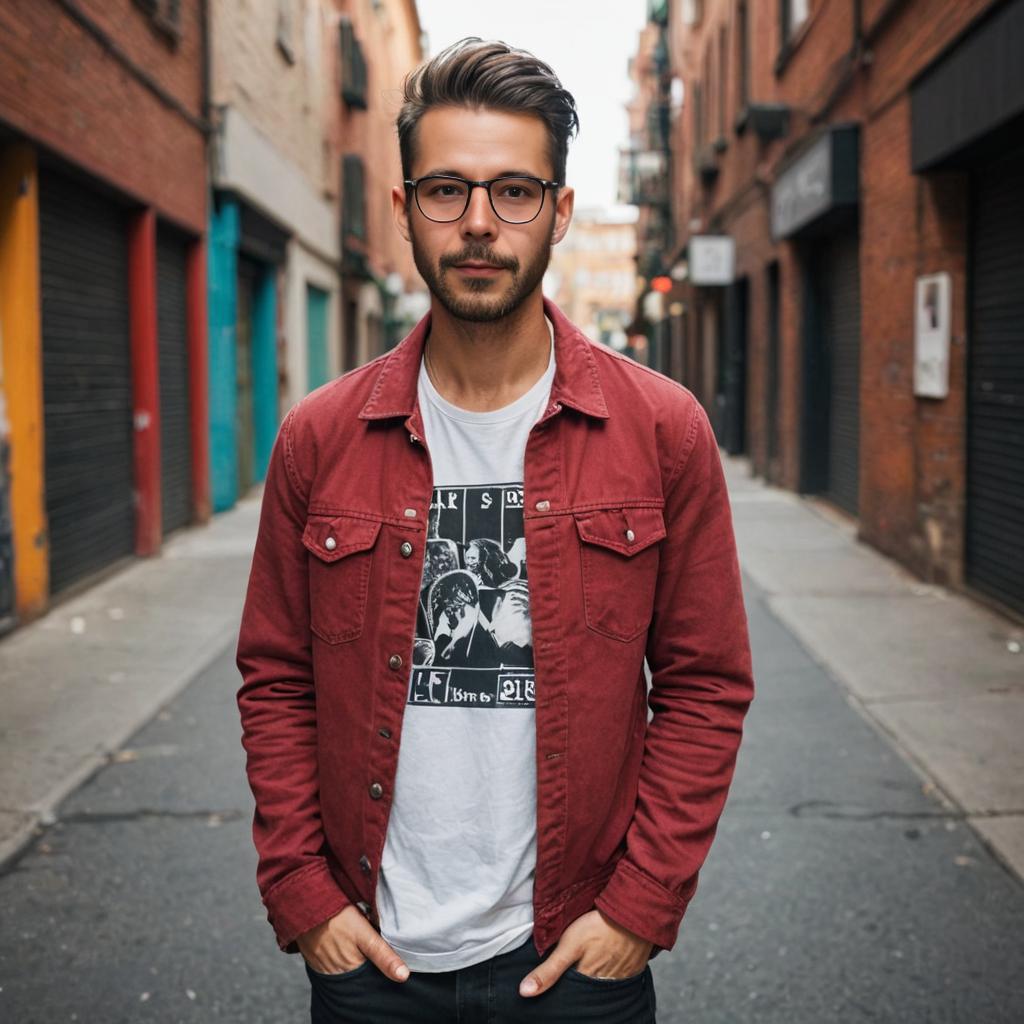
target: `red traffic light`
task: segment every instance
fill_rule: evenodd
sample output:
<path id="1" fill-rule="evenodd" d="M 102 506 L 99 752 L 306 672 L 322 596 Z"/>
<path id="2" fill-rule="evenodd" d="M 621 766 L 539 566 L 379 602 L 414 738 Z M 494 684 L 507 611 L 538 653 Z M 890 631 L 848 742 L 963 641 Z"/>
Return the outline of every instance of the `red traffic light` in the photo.
<path id="1" fill-rule="evenodd" d="M 660 293 L 667 293 L 672 290 L 673 284 L 671 277 L 665 275 L 654 277 L 651 281 L 651 289 Z"/>

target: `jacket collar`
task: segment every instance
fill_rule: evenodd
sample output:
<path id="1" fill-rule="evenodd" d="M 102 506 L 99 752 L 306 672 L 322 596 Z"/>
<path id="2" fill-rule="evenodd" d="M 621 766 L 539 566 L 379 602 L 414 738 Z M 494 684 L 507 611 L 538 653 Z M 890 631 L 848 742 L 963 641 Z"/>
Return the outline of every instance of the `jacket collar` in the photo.
<path id="1" fill-rule="evenodd" d="M 551 399 L 593 417 L 607 419 L 609 414 L 602 391 L 592 344 L 549 298 L 543 300 L 545 313 L 553 325 L 556 368 L 551 390 Z M 402 341 L 384 358 L 369 398 L 358 415 L 362 419 L 372 420 L 411 415 L 416 405 L 418 376 L 424 344 L 429 331 L 431 316 L 429 311 Z"/>

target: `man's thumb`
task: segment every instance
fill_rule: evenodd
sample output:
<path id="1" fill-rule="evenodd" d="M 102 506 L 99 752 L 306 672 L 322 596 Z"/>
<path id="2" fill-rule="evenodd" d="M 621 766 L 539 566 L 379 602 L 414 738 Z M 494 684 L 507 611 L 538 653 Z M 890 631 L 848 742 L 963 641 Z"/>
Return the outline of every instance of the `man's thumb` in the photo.
<path id="1" fill-rule="evenodd" d="M 535 996 L 552 987 L 565 971 L 570 966 L 578 959 L 578 954 L 574 957 L 569 949 L 558 945 L 545 960 L 530 972 L 520 983 L 519 991 L 522 996 Z"/>

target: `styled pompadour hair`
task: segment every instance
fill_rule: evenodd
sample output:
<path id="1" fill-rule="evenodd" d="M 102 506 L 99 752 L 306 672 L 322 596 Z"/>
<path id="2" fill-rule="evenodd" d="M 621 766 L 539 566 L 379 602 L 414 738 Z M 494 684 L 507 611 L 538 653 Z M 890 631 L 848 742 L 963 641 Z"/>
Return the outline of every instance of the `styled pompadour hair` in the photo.
<path id="1" fill-rule="evenodd" d="M 528 113 L 539 117 L 547 127 L 554 178 L 564 184 L 569 140 L 580 130 L 574 97 L 562 85 L 550 66 L 528 52 L 499 41 L 485 41 L 478 37 L 467 37 L 451 45 L 410 73 L 405 79 L 403 104 L 396 120 L 403 174 L 406 179 L 411 177 L 419 121 L 428 110 L 439 107 L 489 108 L 512 113 Z"/>

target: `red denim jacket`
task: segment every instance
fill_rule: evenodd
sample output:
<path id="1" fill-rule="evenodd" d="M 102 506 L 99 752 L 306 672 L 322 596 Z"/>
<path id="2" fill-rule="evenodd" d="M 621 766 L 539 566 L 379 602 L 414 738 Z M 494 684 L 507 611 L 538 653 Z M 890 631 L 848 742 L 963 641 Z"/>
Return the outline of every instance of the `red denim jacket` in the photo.
<path id="1" fill-rule="evenodd" d="M 587 338 L 548 299 L 544 302 L 554 328 L 556 371 L 547 408 L 530 432 L 524 458 L 524 520 L 536 679 L 537 857 L 534 888 L 535 946 L 544 955 L 571 921 L 595 907 L 660 950 L 672 947 L 722 812 L 753 687 L 748 631 L 727 493 L 717 446 L 706 414 L 687 388 Z M 291 409 L 280 428 L 271 456 L 237 650 L 243 682 L 237 694 L 255 810 L 253 834 L 259 857 L 257 882 L 280 948 L 297 953 L 296 937 L 355 902 L 378 928 L 375 893 L 401 743 L 433 480 L 417 397 L 417 376 L 430 314 L 395 349 L 314 391 Z M 643 666 L 645 655 L 653 676 L 649 696 Z"/>

